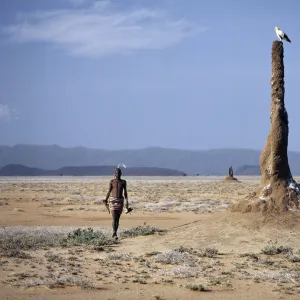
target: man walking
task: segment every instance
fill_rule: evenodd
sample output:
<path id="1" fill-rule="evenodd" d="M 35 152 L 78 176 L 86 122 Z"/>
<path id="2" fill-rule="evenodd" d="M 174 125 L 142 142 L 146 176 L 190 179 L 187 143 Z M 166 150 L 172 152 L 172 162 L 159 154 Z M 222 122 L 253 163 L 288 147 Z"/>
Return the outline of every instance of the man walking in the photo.
<path id="1" fill-rule="evenodd" d="M 119 226 L 119 222 L 121 215 L 123 211 L 124 203 L 125 198 L 125 207 L 128 212 L 128 204 L 127 185 L 126 180 L 121 179 L 122 172 L 120 168 L 116 168 L 114 172 L 114 179 L 110 180 L 108 193 L 105 200 L 103 200 L 105 205 L 112 214 L 112 223 L 113 233 L 112 237 L 116 240 L 118 239 L 117 232 Z M 109 204 L 108 202 L 109 196 L 110 197 Z"/>

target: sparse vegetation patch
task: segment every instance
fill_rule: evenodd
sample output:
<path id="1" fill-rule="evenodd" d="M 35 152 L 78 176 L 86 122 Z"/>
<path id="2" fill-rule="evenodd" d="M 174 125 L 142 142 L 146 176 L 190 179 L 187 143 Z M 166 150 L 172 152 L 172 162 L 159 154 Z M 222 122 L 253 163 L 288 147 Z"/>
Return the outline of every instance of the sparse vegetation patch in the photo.
<path id="1" fill-rule="evenodd" d="M 191 290 L 195 291 L 199 291 L 204 292 L 209 291 L 201 284 L 187 284 L 185 287 Z"/>
<path id="2" fill-rule="evenodd" d="M 175 250 L 170 250 L 163 252 L 156 255 L 153 258 L 154 261 L 157 262 L 164 264 L 182 264 L 191 261 L 190 257 L 187 253 L 183 252 L 179 252 Z"/>
<path id="3" fill-rule="evenodd" d="M 138 226 L 134 228 L 125 230 L 121 233 L 121 236 L 124 238 L 131 238 L 139 236 L 144 236 L 156 234 L 162 234 L 166 232 L 168 230 L 161 229 L 147 225 L 148 226 Z"/>
<path id="4" fill-rule="evenodd" d="M 60 244 L 65 247 L 69 246 L 86 245 L 93 245 L 100 246 L 111 245 L 115 243 L 115 241 L 107 235 L 100 231 L 94 230 L 92 228 L 84 229 L 80 229 L 80 228 L 70 233 L 69 233 L 67 237 L 60 239 Z"/>
<path id="5" fill-rule="evenodd" d="M 276 241 L 275 243 L 271 241 L 262 249 L 262 253 L 269 255 L 284 254 L 292 253 L 293 249 L 291 247 L 285 246 L 278 246 Z"/>
<path id="6" fill-rule="evenodd" d="M 52 247 L 59 246 L 59 241 L 63 236 L 60 234 L 49 234 L 48 232 L 37 234 L 39 233 L 24 232 L 26 231 L 20 232 L 9 232 L 3 231 L 0 235 L 0 249 L 1 253 L 9 253 L 13 254 L 14 251 L 17 256 L 24 250 L 33 250 L 48 247 Z"/>

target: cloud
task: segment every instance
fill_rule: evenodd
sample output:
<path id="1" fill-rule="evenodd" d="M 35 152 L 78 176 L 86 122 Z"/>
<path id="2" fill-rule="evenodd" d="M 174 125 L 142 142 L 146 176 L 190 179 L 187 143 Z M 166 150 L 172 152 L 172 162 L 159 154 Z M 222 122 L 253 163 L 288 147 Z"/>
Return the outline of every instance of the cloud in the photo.
<path id="1" fill-rule="evenodd" d="M 11 111 L 9 107 L 7 106 L 9 105 L 0 104 L 0 121 L 10 121 L 11 117 Z"/>
<path id="2" fill-rule="evenodd" d="M 17 24 L 2 28 L 2 32 L 9 36 L 10 40 L 21 43 L 28 42 L 45 42 L 65 51 L 70 55 L 90 57 L 99 57 L 111 54 L 124 54 L 142 50 L 146 50 L 163 49 L 174 45 L 189 37 L 193 36 L 204 29 L 183 19 L 176 20 L 171 18 L 163 12 L 155 10 L 144 9 L 140 9 L 121 11 L 112 10 L 108 1 L 99 1 L 91 7 L 76 9 L 63 10 L 41 11 L 27 15 L 24 14 Z"/>
<path id="3" fill-rule="evenodd" d="M 16 110 L 15 109 L 11 109 L 8 105 L 4 104 L 0 104 L 0 121 L 4 121 L 8 122 L 12 120 L 18 120 L 19 118 L 19 116 Z"/>

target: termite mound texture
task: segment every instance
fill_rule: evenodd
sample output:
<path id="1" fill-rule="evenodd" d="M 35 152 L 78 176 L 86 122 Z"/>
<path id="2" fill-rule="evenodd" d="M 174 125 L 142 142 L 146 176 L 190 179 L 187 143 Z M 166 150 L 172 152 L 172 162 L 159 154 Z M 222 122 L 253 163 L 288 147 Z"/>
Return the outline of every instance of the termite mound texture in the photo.
<path id="1" fill-rule="evenodd" d="M 288 115 L 285 108 L 284 97 L 285 92 L 284 83 L 284 54 L 283 43 L 280 41 L 274 41 L 272 45 L 272 65 L 271 88 L 271 114 L 270 119 L 271 123 L 270 130 L 268 137 L 260 156 L 261 182 L 260 186 L 257 191 L 244 200 L 229 208 L 233 212 L 239 211 L 244 213 L 253 212 L 271 213 L 276 212 L 280 213 L 290 210 L 299 210 L 299 199 L 300 191 L 299 186 L 292 177 L 288 161 L 288 136 L 289 132 Z"/>
<path id="2" fill-rule="evenodd" d="M 238 181 L 237 178 L 236 179 L 233 175 L 233 169 L 231 165 L 229 168 L 229 172 L 227 173 L 229 173 L 227 177 L 226 176 L 224 180 L 227 181 Z"/>

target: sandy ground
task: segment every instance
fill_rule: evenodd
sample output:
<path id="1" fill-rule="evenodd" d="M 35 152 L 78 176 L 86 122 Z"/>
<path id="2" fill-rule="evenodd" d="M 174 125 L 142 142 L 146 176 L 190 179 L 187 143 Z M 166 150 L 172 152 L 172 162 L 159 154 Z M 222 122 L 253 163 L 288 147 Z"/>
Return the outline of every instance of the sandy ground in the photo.
<path id="1" fill-rule="evenodd" d="M 239 182 L 224 182 L 223 178 L 213 177 L 151 178 L 125 178 L 128 182 L 129 201 L 134 210 L 132 214 L 122 215 L 120 223 L 120 241 L 116 244 L 100 247 L 85 245 L 63 247 L 46 245 L 37 249 L 26 249 L 20 252 L 4 252 L 8 236 L 13 237 L 19 234 L 33 236 L 41 234 L 50 238 L 59 233 L 66 234 L 80 228 L 90 227 L 111 236 L 111 218 L 103 206 L 96 203 L 105 197 L 107 191 L 109 178 L 97 177 L 71 177 L 23 178 L 0 178 L 0 255 L 0 299 L 143 299 L 300 299 L 300 237 L 298 233 L 300 226 L 298 214 L 288 214 L 282 217 L 272 216 L 266 219 L 262 215 L 230 213 L 227 208 L 256 190 L 259 184 L 259 177 L 241 177 Z M 143 236 L 131 237 L 121 236 L 125 230 L 148 225 L 161 229 L 166 229 L 166 232 Z"/>

